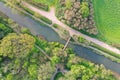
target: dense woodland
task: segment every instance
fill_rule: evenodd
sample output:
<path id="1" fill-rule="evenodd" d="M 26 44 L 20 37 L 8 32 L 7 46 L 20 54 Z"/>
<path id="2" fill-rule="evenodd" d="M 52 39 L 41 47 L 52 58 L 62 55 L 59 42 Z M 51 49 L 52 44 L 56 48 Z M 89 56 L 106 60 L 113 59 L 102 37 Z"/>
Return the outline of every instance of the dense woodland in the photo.
<path id="1" fill-rule="evenodd" d="M 102 65 L 97 65 L 75 55 L 75 54 L 72 49 L 68 48 L 64 51 L 63 50 L 64 45 L 57 42 L 48 42 L 44 39 L 39 37 L 33 36 L 32 34 L 28 33 L 28 31 L 24 29 L 21 29 L 20 33 L 16 33 L 15 31 L 17 30 L 12 29 L 10 29 L 14 27 L 8 26 L 6 24 L 10 25 L 14 23 L 9 19 L 2 16 L 0 22 L 0 32 L 2 33 L 0 41 L 0 80 L 50 80 L 53 76 L 54 78 L 54 80 L 116 80 L 116 79 L 113 75 L 113 74 L 110 70 L 106 70 L 106 68 Z M 54 76 L 55 72 L 57 74 Z"/>
<path id="2" fill-rule="evenodd" d="M 97 33 L 97 29 L 94 19 L 94 11 L 93 7 L 92 0 L 59 0 L 59 3 L 56 10 L 57 10 L 56 16 L 57 14 L 58 19 L 64 23 L 65 23 L 71 27 L 75 29 L 87 32 L 87 33 L 96 35 L 98 32 Z"/>

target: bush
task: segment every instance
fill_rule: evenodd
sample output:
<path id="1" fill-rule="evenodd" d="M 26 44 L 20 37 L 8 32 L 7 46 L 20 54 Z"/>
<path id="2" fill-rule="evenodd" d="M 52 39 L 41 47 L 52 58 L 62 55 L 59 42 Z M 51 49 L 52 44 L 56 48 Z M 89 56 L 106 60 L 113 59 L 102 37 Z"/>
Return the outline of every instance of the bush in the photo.
<path id="1" fill-rule="evenodd" d="M 30 34 L 30 33 L 29 29 L 25 28 L 23 28 L 22 27 L 21 32 L 24 33 Z"/>
<path id="2" fill-rule="evenodd" d="M 85 42 L 85 39 L 84 38 L 80 36 L 79 38 L 78 36 L 78 41 L 81 43 Z"/>
<path id="3" fill-rule="evenodd" d="M 58 28 L 59 25 L 55 24 L 53 24 L 54 29 L 55 28 Z"/>
<path id="4" fill-rule="evenodd" d="M 24 10 L 32 15 L 36 14 L 31 10 L 23 6 L 22 7 Z"/>
<path id="5" fill-rule="evenodd" d="M 44 21 L 49 24 L 52 24 L 52 21 L 45 17 L 41 16 L 40 15 L 40 19 Z"/>
<path id="6" fill-rule="evenodd" d="M 9 33 L 13 31 L 8 27 L 1 23 L 0 24 L 0 38 L 2 38 Z"/>
<path id="7" fill-rule="evenodd" d="M 90 12 L 89 11 L 89 7 L 87 2 L 82 2 L 81 9 L 83 17 L 88 17 Z"/>

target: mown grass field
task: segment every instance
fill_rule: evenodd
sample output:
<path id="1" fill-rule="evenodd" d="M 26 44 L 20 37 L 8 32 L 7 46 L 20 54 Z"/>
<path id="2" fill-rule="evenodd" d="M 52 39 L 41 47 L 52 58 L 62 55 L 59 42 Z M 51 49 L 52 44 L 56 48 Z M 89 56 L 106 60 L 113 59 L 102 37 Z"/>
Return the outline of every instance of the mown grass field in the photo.
<path id="1" fill-rule="evenodd" d="M 109 43 L 111 42 L 116 44 L 120 44 L 120 0 L 93 0 L 93 4 L 95 12 L 95 18 L 97 27 L 99 31 L 98 38 L 108 42 Z"/>

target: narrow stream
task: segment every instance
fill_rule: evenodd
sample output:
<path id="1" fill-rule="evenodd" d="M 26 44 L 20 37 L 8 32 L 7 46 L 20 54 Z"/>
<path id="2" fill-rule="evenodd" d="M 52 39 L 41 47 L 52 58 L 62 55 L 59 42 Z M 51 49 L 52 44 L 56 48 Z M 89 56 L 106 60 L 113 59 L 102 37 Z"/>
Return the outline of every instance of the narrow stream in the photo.
<path id="1" fill-rule="evenodd" d="M 47 26 L 43 25 L 29 17 L 19 13 L 18 11 L 12 9 L 7 6 L 4 5 L 4 3 L 0 2 L 0 11 L 7 15 L 10 18 L 18 23 L 19 25 L 27 27 L 34 35 L 41 35 L 45 37 L 48 41 L 52 41 L 59 42 L 64 44 L 66 42 L 59 37 L 59 36 L 54 30 Z M 101 55 L 100 55 L 93 51 L 84 47 L 77 45 L 70 44 L 70 47 L 74 49 L 75 53 L 79 55 L 81 57 L 91 61 L 92 62 L 99 64 L 103 64 L 107 69 L 114 70 L 112 71 L 119 73 L 120 75 L 120 64 L 112 61 L 109 59 Z"/>

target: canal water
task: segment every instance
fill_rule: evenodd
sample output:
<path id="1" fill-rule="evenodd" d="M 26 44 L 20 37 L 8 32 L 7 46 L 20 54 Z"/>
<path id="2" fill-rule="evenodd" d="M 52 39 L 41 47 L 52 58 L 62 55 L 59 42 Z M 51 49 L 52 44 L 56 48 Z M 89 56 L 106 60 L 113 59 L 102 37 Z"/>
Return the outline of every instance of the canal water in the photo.
<path id="1" fill-rule="evenodd" d="M 4 5 L 4 3 L 0 2 L 0 11 L 7 15 L 10 18 L 19 24 L 19 25 L 27 27 L 34 35 L 41 35 L 45 37 L 48 41 L 52 41 L 59 42 L 64 44 L 65 42 L 64 40 L 59 37 L 59 36 L 54 30 L 47 26 L 43 25 L 39 22 L 36 21 L 29 17 L 19 13 L 18 11 L 12 9 L 7 6 Z M 92 50 L 81 46 L 79 45 L 70 44 L 69 48 L 70 47 L 73 48 L 74 51 L 77 55 L 90 61 L 97 64 L 103 64 L 107 69 L 114 70 L 112 71 L 119 73 L 120 75 L 120 64 L 112 61 L 109 59 L 103 56 L 98 54 Z"/>

